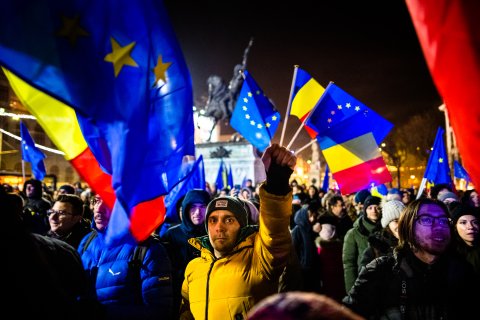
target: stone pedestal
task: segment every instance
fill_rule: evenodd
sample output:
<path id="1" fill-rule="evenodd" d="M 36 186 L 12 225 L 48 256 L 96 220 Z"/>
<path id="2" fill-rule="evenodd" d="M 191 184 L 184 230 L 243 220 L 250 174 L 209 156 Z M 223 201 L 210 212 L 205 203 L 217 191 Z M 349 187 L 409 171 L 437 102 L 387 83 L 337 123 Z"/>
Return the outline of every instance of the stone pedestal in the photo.
<path id="1" fill-rule="evenodd" d="M 216 180 L 220 164 L 222 158 L 228 169 L 231 167 L 234 185 L 237 184 L 241 185 L 245 179 L 251 179 L 255 185 L 265 180 L 265 170 L 262 162 L 254 147 L 250 143 L 242 141 L 243 142 L 217 142 L 196 144 L 196 158 L 203 154 L 206 181 L 211 185 L 215 185 Z"/>

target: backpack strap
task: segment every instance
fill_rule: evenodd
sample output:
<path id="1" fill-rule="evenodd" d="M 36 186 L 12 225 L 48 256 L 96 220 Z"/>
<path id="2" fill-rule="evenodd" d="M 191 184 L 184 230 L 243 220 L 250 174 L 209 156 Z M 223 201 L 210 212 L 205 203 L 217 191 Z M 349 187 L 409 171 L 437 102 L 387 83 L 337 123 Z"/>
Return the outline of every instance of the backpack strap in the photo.
<path id="1" fill-rule="evenodd" d="M 93 240 L 98 234 L 96 230 L 93 230 L 89 235 L 82 248 L 80 255 L 82 255 L 86 250 L 90 244 Z"/>
<path id="2" fill-rule="evenodd" d="M 151 241 L 155 241 L 159 239 L 153 237 L 149 237 L 148 239 L 140 243 L 135 247 L 134 252 L 131 258 L 128 263 L 129 263 L 129 272 L 132 276 L 133 281 L 136 294 L 136 300 L 138 304 L 143 304 L 142 289 L 141 269 L 142 269 L 144 260 Z"/>

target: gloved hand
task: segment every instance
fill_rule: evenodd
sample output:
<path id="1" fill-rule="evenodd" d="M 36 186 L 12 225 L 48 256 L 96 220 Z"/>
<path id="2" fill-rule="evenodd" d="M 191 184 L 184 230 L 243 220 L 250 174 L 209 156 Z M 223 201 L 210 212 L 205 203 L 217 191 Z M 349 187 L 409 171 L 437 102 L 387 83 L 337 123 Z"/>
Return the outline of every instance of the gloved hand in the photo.
<path id="1" fill-rule="evenodd" d="M 273 144 L 265 150 L 262 159 L 266 172 L 267 179 L 265 187 L 267 192 L 277 195 L 286 195 L 290 190 L 289 180 L 295 166 L 297 159 L 295 155 L 284 147 L 277 144 Z"/>

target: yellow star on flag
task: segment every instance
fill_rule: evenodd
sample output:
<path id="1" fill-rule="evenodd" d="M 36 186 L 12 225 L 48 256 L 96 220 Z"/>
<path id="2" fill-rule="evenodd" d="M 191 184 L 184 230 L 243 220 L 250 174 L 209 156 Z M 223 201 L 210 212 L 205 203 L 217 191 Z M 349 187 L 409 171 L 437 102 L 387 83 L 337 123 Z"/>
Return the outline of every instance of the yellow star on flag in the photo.
<path id="1" fill-rule="evenodd" d="M 86 36 L 90 35 L 79 25 L 80 19 L 79 15 L 73 18 L 69 18 L 62 15 L 61 17 L 62 21 L 62 25 L 60 29 L 57 33 L 58 36 L 67 38 L 71 45 L 74 46 L 76 43 L 78 37 L 82 36 Z"/>
<path id="2" fill-rule="evenodd" d="M 163 80 L 164 83 L 167 83 L 165 73 L 172 63 L 170 62 L 165 62 L 165 64 L 162 60 L 162 56 L 160 54 L 158 58 L 157 64 L 153 69 L 155 76 L 155 84 L 158 83 L 159 80 Z"/>
<path id="3" fill-rule="evenodd" d="M 439 163 L 443 163 L 443 158 L 439 158 L 438 162 L 439 160 Z"/>
<path id="4" fill-rule="evenodd" d="M 104 61 L 111 62 L 113 63 L 115 76 L 116 78 L 124 65 L 130 65 L 128 66 L 138 67 L 137 63 L 130 57 L 131 52 L 137 42 L 133 42 L 123 47 L 121 47 L 115 39 L 111 36 L 112 52 L 105 56 Z"/>

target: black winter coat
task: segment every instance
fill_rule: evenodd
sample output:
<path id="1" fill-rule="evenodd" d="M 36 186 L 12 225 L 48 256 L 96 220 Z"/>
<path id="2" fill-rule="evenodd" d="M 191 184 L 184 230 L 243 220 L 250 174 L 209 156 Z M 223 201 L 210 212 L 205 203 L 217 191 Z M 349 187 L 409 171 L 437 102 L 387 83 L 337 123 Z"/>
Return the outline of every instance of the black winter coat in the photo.
<path id="1" fill-rule="evenodd" d="M 433 265 L 428 265 L 418 260 L 409 249 L 403 252 L 377 258 L 362 269 L 354 285 L 342 302 L 356 312 L 368 319 L 408 319 L 412 320 L 449 319 L 465 319 L 470 318 L 477 313 L 475 306 L 479 300 L 477 287 L 471 282 L 474 278 L 471 266 L 464 260 L 455 255 L 447 254 Z"/>

